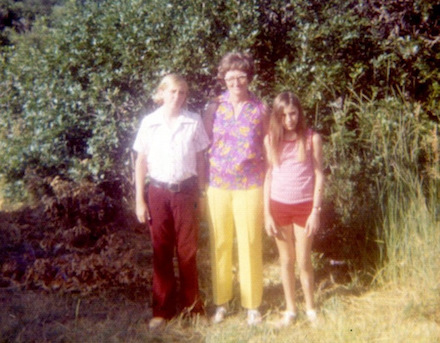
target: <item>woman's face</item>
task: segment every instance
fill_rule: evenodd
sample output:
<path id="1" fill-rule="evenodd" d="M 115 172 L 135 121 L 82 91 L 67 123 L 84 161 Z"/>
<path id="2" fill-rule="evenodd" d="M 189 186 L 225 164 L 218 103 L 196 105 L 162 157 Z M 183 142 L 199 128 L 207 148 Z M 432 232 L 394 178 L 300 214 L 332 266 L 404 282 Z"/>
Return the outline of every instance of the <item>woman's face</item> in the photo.
<path id="1" fill-rule="evenodd" d="M 284 108 L 284 112 L 282 117 L 282 121 L 283 127 L 286 131 L 291 132 L 295 132 L 299 119 L 299 111 L 297 107 L 295 106 L 290 105 Z"/>
<path id="2" fill-rule="evenodd" d="M 228 89 L 230 93 L 239 96 L 247 94 L 248 90 L 249 81 L 246 73 L 240 70 L 229 70 L 225 75 L 224 81 L 225 81 L 227 89 Z"/>
<path id="3" fill-rule="evenodd" d="M 181 84 L 171 83 L 171 84 L 166 87 L 166 88 L 162 90 L 162 96 L 164 105 L 171 108 L 175 108 L 178 109 L 182 107 L 185 101 L 187 94 L 187 89 L 185 85 Z"/>

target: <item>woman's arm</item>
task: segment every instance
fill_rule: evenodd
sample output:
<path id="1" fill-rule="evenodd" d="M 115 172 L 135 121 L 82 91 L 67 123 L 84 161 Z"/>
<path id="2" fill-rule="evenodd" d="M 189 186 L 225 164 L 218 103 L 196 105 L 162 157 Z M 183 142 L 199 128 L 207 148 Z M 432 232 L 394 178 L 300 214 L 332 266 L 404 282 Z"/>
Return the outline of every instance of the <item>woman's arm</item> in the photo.
<path id="1" fill-rule="evenodd" d="M 205 198 L 206 194 L 205 192 L 207 184 L 207 171 L 206 164 L 205 150 L 196 153 L 196 165 L 198 177 L 199 198 L 197 206 L 198 208 L 198 214 L 200 218 L 204 218 L 206 210 L 206 200 Z"/>
<path id="2" fill-rule="evenodd" d="M 206 165 L 205 150 L 196 153 L 196 165 L 198 180 L 198 186 L 200 191 L 204 191 L 206 188 L 206 183 L 207 175 Z"/>
<path id="3" fill-rule="evenodd" d="M 212 141 L 213 131 L 214 118 L 214 114 L 216 111 L 218 107 L 218 103 L 216 102 L 211 102 L 207 107 L 205 111 L 203 112 L 202 119 L 205 129 L 206 132 L 210 140 L 211 141 Z"/>
<path id="4" fill-rule="evenodd" d="M 270 115 L 268 106 L 265 105 L 267 104 L 263 104 L 263 126 L 264 134 L 267 135 L 269 131 L 270 119 Z"/>

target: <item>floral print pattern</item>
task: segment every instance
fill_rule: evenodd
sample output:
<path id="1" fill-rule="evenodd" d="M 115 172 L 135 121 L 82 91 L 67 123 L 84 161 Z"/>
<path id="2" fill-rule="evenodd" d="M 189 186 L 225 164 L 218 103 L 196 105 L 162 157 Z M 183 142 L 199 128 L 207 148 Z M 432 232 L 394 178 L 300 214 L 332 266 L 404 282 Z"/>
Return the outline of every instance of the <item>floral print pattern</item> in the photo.
<path id="1" fill-rule="evenodd" d="M 232 104 L 229 101 L 229 92 L 220 95 L 218 108 L 214 115 L 213 134 L 213 141 L 210 150 L 210 185 L 222 189 L 248 189 L 262 186 L 264 178 L 265 168 L 263 143 L 264 135 L 264 123 L 265 109 L 263 104 L 252 93 L 249 101 L 244 105 L 239 115 L 235 118 Z"/>

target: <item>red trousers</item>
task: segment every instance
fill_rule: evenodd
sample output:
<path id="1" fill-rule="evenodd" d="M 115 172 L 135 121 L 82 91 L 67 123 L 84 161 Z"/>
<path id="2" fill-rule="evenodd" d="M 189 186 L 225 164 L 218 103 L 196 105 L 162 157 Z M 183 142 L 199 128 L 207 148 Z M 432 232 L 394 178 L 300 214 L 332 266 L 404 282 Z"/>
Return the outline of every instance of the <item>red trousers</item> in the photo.
<path id="1" fill-rule="evenodd" d="M 198 192 L 197 181 L 195 178 L 194 185 L 181 192 L 174 193 L 168 190 L 149 185 L 148 200 L 152 220 L 151 233 L 153 248 L 153 316 L 169 319 L 175 315 L 178 306 L 193 313 L 201 313 L 203 309 L 199 294 L 197 264 L 196 259 L 198 236 L 198 228 L 197 210 Z M 173 262 L 174 254 L 176 254 L 178 264 L 180 292 L 177 292 L 177 280 L 175 275 Z"/>

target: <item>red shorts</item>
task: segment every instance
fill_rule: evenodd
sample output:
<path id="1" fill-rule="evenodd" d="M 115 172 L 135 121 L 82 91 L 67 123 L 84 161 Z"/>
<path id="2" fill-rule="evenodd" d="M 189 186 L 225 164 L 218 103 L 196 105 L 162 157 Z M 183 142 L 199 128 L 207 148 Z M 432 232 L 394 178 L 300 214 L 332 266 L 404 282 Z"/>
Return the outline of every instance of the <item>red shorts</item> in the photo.
<path id="1" fill-rule="evenodd" d="M 275 201 L 270 198 L 270 211 L 275 222 L 277 226 L 285 226 L 293 224 L 303 227 L 305 227 L 308 218 L 313 208 L 313 203 L 312 201 L 296 204 L 286 204 Z"/>

